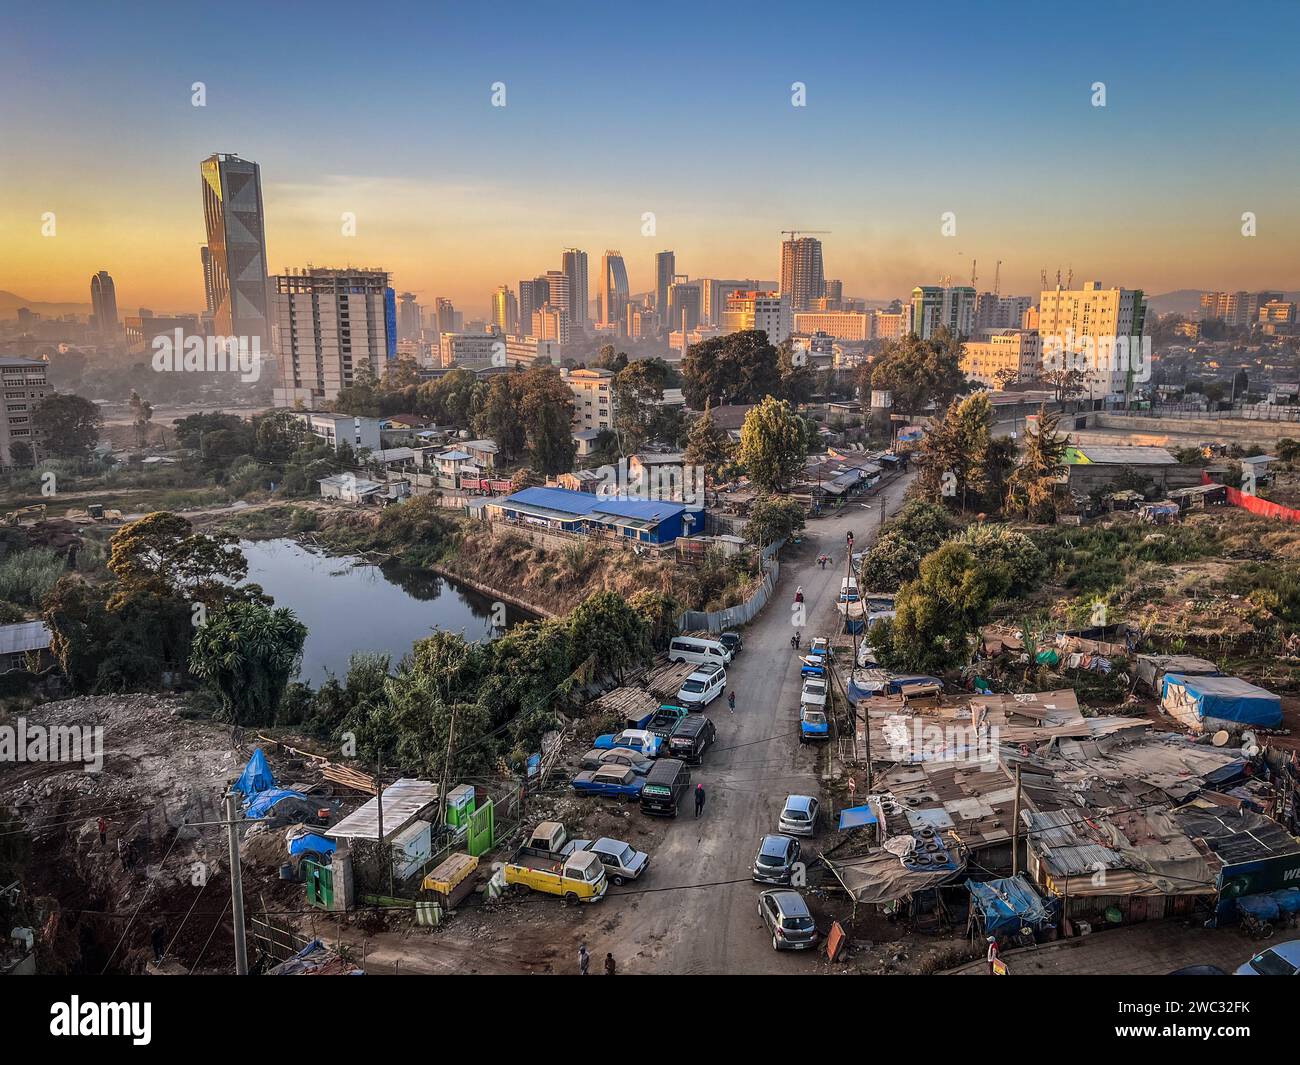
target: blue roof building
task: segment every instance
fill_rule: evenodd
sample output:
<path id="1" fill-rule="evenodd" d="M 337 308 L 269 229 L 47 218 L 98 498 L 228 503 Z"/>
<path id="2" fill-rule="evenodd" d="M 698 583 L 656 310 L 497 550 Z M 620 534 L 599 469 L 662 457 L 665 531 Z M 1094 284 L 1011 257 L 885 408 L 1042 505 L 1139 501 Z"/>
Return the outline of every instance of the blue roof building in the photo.
<path id="1" fill-rule="evenodd" d="M 486 509 L 490 518 L 580 534 L 595 532 L 608 534 L 641 543 L 661 545 L 703 529 L 703 513 L 674 502 L 636 499 L 624 496 L 602 497 L 589 493 L 549 487 L 532 487 L 488 503 Z"/>

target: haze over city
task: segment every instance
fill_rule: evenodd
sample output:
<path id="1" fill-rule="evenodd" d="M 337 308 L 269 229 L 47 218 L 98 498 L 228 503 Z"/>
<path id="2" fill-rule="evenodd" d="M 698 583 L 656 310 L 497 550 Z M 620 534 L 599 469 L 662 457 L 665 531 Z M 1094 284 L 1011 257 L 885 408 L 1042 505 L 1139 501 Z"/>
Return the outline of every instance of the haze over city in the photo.
<path id="1" fill-rule="evenodd" d="M 551 266 L 561 246 L 622 250 L 634 292 L 653 288 L 653 253 L 670 246 L 691 276 L 774 277 L 782 228 L 824 229 L 828 275 L 843 279 L 845 293 L 884 301 L 946 276 L 968 281 L 973 258 L 986 280 L 1000 258 L 1004 290 L 1035 291 L 1043 268 L 1161 292 L 1179 288 L 1300 287 L 1300 212 L 1292 185 L 1300 148 L 1289 132 L 1300 80 L 1292 49 L 1300 14 L 1294 4 L 1254 5 L 1250 17 L 1210 21 L 1220 4 L 1096 5 L 1056 17 L 1034 4 L 1000 4 L 995 18 L 970 4 L 941 7 L 924 33 L 898 5 L 831 5 L 813 19 L 791 18 L 786 5 L 657 5 L 653 13 L 579 3 L 563 19 L 517 20 L 458 4 L 388 4 L 381 19 L 357 20 L 352 5 L 319 3 L 307 20 L 291 9 L 255 7 L 257 33 L 230 7 L 68 5 L 56 20 L 47 5 L 11 5 L 0 47 L 0 118 L 8 148 L 0 159 L 0 287 L 30 301 L 85 302 L 85 277 L 108 266 L 124 304 L 192 312 L 203 305 L 196 164 L 216 150 L 261 163 L 269 272 L 304 263 L 381 266 L 427 303 L 442 295 L 480 316 L 494 287 Z M 1257 215 L 1258 236 L 1242 238 L 1242 212 Z M 46 211 L 58 216 L 58 239 L 41 236 Z M 341 236 L 342 212 L 356 213 L 356 236 Z M 956 236 L 941 236 L 940 216 L 955 212 Z M 806 107 L 791 106 L 793 83 L 806 85 Z M 192 107 L 192 84 L 206 85 L 206 107 Z M 1106 84 L 1106 107 L 1090 105 L 1096 81 Z M 492 107 L 492 86 L 504 83 L 506 107 Z M 655 213 L 656 234 L 642 236 L 643 213 Z"/>

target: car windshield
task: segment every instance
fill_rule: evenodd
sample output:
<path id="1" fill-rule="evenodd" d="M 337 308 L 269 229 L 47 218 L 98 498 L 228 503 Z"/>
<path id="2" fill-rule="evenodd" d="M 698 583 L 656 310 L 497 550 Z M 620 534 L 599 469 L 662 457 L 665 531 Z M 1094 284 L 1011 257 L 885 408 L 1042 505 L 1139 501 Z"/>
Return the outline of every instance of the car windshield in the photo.
<path id="1" fill-rule="evenodd" d="M 797 821 L 804 821 L 808 820 L 808 815 L 806 811 L 799 809 L 787 808 L 783 815 L 784 820 Z"/>
<path id="2" fill-rule="evenodd" d="M 1297 973 L 1296 967 L 1271 949 L 1265 951 L 1251 959 L 1250 964 L 1260 975 L 1293 975 Z"/>
<path id="3" fill-rule="evenodd" d="M 824 682 L 819 680 L 810 680 L 805 682 L 805 692 L 819 695 L 824 693 L 825 689 Z"/>
<path id="4" fill-rule="evenodd" d="M 616 847 L 610 849 L 610 856 L 616 859 L 623 867 L 627 867 L 631 866 L 635 858 L 635 851 L 630 845 L 626 845 L 622 851 L 617 851 Z"/>
<path id="5" fill-rule="evenodd" d="M 704 691 L 706 685 L 703 681 L 695 680 L 687 680 L 683 685 L 681 690 L 688 693 L 697 694 Z"/>
<path id="6" fill-rule="evenodd" d="M 804 715 L 805 723 L 812 725 L 824 725 L 826 721 L 825 715 L 818 712 L 809 712 Z"/>
<path id="7" fill-rule="evenodd" d="M 812 930 L 815 926 L 812 916 L 790 916 L 784 918 L 782 923 L 784 929 L 794 931 L 807 931 Z"/>

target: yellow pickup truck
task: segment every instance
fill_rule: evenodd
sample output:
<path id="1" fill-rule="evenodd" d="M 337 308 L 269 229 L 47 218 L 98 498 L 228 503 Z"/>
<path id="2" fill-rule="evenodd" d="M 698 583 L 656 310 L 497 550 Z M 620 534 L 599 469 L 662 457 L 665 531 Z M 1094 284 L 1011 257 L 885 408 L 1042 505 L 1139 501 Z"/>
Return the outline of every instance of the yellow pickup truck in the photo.
<path id="1" fill-rule="evenodd" d="M 604 866 L 596 855 L 588 851 L 581 851 L 567 856 L 526 846 L 516 851 L 504 868 L 505 882 L 517 891 L 533 890 L 562 897 L 567 904 L 573 905 L 598 901 L 605 896 L 608 886 Z"/>

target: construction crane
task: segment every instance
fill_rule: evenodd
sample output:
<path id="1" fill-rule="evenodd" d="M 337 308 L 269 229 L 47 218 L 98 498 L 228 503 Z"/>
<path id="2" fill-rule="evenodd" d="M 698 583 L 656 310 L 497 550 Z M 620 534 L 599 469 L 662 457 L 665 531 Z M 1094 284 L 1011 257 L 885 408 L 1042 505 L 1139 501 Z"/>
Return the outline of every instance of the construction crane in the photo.
<path id="1" fill-rule="evenodd" d="M 1046 291 L 1048 288 L 1048 273 L 1045 267 L 1040 272 L 1041 284 L 1042 290 Z"/>
<path id="2" fill-rule="evenodd" d="M 800 234 L 826 234 L 833 231 L 819 230 L 804 230 L 791 229 L 779 231 L 785 236 L 788 235 L 791 240 L 795 239 Z"/>
<path id="3" fill-rule="evenodd" d="M 995 296 L 1000 296 L 1000 267 L 1002 263 L 1002 260 L 997 260 L 995 271 L 995 277 L 993 291 Z"/>
<path id="4" fill-rule="evenodd" d="M 977 266 L 977 259 L 973 258 L 972 261 L 972 266 L 970 286 L 972 288 L 976 288 L 977 278 L 977 274 L 976 270 Z"/>

